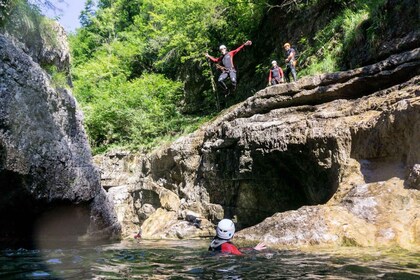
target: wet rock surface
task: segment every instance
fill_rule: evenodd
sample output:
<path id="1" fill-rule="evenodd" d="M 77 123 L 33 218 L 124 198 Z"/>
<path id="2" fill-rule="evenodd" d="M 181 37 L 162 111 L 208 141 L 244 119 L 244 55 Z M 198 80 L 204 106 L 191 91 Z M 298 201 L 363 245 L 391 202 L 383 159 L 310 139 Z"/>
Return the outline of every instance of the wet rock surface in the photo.
<path id="1" fill-rule="evenodd" d="M 375 64 L 354 70 L 303 78 L 295 83 L 278 85 L 263 90 L 241 103 L 230 108 L 196 132 L 139 159 L 138 170 L 133 172 L 128 190 L 132 198 L 138 199 L 128 207 L 137 219 L 134 227 L 141 227 L 148 238 L 184 238 L 211 235 L 215 232 L 210 226 L 199 234 L 190 233 L 190 228 L 182 228 L 186 211 L 190 211 L 206 221 L 215 223 L 223 217 L 234 219 L 238 229 L 247 228 L 237 233 L 238 238 L 255 241 L 263 240 L 274 246 L 352 245 L 365 246 L 388 246 L 396 244 L 405 248 L 419 246 L 419 222 L 418 165 L 420 161 L 420 75 L 420 48 L 390 56 L 391 57 Z M 130 225 L 122 220 L 123 227 Z"/>
<path id="2" fill-rule="evenodd" d="M 50 236 L 54 238 L 77 238 L 83 235 L 87 238 L 103 239 L 119 235 L 119 225 L 113 212 L 113 208 L 100 184 L 99 174 L 91 161 L 91 155 L 85 132 L 82 125 L 82 118 L 71 92 L 62 88 L 54 88 L 48 76 L 32 58 L 19 48 L 19 44 L 0 34 L 0 188 L 3 194 L 0 200 L 0 240 L 10 243 L 12 240 L 46 238 Z M 46 219 L 47 215 L 55 218 Z"/>
<path id="3" fill-rule="evenodd" d="M 419 209 L 420 193 L 416 191 L 411 191 L 404 188 L 403 180 L 395 177 L 386 181 L 372 183 L 355 186 L 339 203 L 317 206 L 306 206 L 294 211 L 275 214 L 257 225 L 243 230 L 237 234 L 237 238 L 248 240 L 263 240 L 267 243 L 275 246 L 292 248 L 318 245 L 361 246 L 385 246 L 396 245 L 409 250 L 418 249 L 419 241 Z"/>

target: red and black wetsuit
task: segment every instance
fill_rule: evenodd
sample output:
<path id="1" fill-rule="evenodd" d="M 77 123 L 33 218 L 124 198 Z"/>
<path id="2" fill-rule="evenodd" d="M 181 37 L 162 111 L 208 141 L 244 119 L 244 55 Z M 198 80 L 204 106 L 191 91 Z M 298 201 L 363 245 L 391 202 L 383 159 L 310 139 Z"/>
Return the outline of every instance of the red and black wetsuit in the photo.
<path id="1" fill-rule="evenodd" d="M 278 66 L 277 66 L 270 68 L 269 78 L 269 82 L 270 80 L 272 85 L 279 84 L 281 80 L 284 76 L 282 68 Z"/>
<path id="2" fill-rule="evenodd" d="M 235 245 L 233 245 L 230 241 L 217 238 L 216 236 L 212 241 L 209 247 L 209 251 L 224 253 L 227 253 L 237 255 L 242 255 L 242 254 Z"/>
<path id="3" fill-rule="evenodd" d="M 221 56 L 217 58 L 211 57 L 213 56 L 208 56 L 210 60 L 216 63 L 218 63 L 225 68 L 222 73 L 218 78 L 218 82 L 223 89 L 223 90 L 227 90 L 227 86 L 224 82 L 225 79 L 229 76 L 230 79 L 233 87 L 235 90 L 237 81 L 236 76 L 236 72 L 233 61 L 233 57 L 242 49 L 246 46 L 244 44 L 242 45 L 236 49 L 228 52 L 224 55 Z"/>

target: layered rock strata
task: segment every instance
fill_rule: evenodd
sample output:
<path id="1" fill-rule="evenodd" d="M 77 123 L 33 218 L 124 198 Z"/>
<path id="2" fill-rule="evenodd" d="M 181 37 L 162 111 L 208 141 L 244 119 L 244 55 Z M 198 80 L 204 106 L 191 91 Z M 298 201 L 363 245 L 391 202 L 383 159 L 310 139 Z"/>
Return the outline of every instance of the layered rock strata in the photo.
<path id="1" fill-rule="evenodd" d="M 239 238 L 255 241 L 261 239 L 278 246 L 337 245 L 385 245 L 396 244 L 408 248 L 419 244 L 419 195 L 418 191 L 420 152 L 420 48 L 388 57 L 379 63 L 353 70 L 304 78 L 295 83 L 278 85 L 264 89 L 245 101 L 230 108 L 196 132 L 154 152 L 138 159 L 137 170 L 132 172 L 129 186 L 123 187 L 128 204 L 122 204 L 133 216 L 121 221 L 125 227 L 142 227 L 145 238 L 168 238 L 205 236 L 214 234 L 211 224 L 204 229 L 192 229 L 184 217 L 188 211 L 201 217 L 203 221 L 216 223 L 222 217 L 234 218 L 239 229 L 248 228 L 236 234 Z"/>

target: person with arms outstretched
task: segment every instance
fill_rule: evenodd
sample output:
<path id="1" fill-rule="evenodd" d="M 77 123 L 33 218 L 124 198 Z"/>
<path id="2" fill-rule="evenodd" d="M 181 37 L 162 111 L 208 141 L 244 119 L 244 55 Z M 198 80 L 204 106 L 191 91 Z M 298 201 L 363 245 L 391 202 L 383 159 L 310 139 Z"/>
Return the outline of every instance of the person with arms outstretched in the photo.
<path id="1" fill-rule="evenodd" d="M 205 56 L 213 62 L 217 63 L 215 67 L 222 71 L 222 72 L 218 79 L 218 84 L 226 94 L 228 92 L 228 88 L 225 81 L 229 76 L 232 86 L 232 90 L 235 91 L 237 83 L 236 69 L 235 69 L 233 61 L 233 57 L 241 50 L 246 46 L 252 45 L 252 42 L 248 40 L 244 44 L 240 46 L 236 49 L 228 52 L 225 45 L 221 45 L 219 49 L 222 54 L 220 57 L 216 58 L 206 53 Z"/>
<path id="2" fill-rule="evenodd" d="M 222 219 L 218 224 L 216 231 L 216 235 L 211 242 L 209 247 L 209 251 L 231 254 L 236 255 L 241 255 L 243 254 L 231 241 L 235 232 L 235 227 L 233 221 L 229 219 Z M 261 242 L 252 249 L 259 251 L 266 249 L 266 245 Z"/>

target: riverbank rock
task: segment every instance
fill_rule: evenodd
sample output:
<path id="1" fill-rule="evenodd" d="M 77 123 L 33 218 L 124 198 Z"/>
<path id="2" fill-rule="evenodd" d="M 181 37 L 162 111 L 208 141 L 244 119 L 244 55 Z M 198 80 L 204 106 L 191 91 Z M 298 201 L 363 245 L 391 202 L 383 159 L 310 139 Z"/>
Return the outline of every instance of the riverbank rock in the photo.
<path id="1" fill-rule="evenodd" d="M 298 210 L 276 214 L 257 225 L 243 230 L 237 234 L 237 238 L 247 240 L 262 240 L 271 245 L 290 248 L 304 247 L 317 245 L 352 246 L 378 246 L 376 247 L 395 245 L 408 249 L 414 249 L 418 248 L 420 234 L 419 228 L 420 192 L 404 189 L 404 181 L 398 178 L 391 178 L 390 180 L 355 186 L 340 202 L 328 205 L 302 207 Z"/>
<path id="2" fill-rule="evenodd" d="M 189 238 L 189 232 L 177 234 L 186 211 L 194 212 L 202 219 L 215 223 L 223 217 L 234 219 L 239 230 L 236 238 L 251 241 L 265 240 L 269 245 L 291 247 L 334 245 L 377 246 L 400 246 L 409 249 L 419 245 L 419 218 L 418 167 L 420 160 L 420 48 L 391 56 L 375 64 L 349 71 L 306 77 L 294 83 L 277 85 L 262 90 L 246 100 L 226 110 L 216 118 L 195 132 L 140 158 L 137 172 L 128 192 L 138 200 L 129 206 L 140 217 L 138 226 L 145 230 L 147 238 Z M 162 188 L 167 189 L 173 198 L 171 203 L 162 201 Z M 211 227 L 196 236 L 215 235 Z M 144 208 L 148 209 L 149 214 L 140 213 Z M 123 227 L 129 226 L 122 221 Z"/>
<path id="3" fill-rule="evenodd" d="M 82 236 L 88 239 L 104 239 L 119 236 L 120 227 L 113 211 L 113 207 L 100 184 L 99 173 L 92 163 L 90 150 L 82 123 L 82 118 L 74 98 L 68 89 L 54 87 L 49 77 L 41 67 L 13 41 L 0 34 L 0 187 L 3 194 L 0 199 L 0 241 L 6 242 L 11 246 L 12 242 L 23 240 L 47 242 L 49 238 L 56 239 L 74 240 Z M 55 61 L 51 56 L 47 60 Z M 47 52 L 48 56 L 54 54 Z"/>

